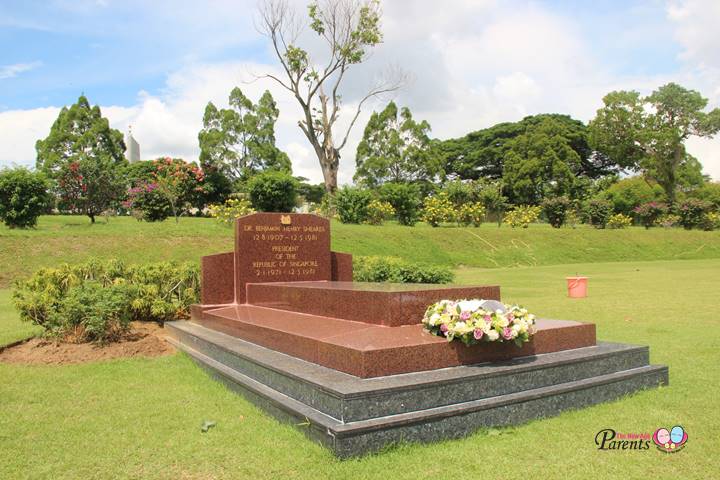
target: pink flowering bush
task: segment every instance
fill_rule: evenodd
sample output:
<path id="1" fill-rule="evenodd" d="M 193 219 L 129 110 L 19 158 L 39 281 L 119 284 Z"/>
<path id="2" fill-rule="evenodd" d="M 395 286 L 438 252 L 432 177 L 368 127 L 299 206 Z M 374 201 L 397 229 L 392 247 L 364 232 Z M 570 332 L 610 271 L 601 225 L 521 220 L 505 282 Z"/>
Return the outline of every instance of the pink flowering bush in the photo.
<path id="1" fill-rule="evenodd" d="M 529 341 L 535 330 L 535 316 L 531 314 L 525 309 L 516 305 L 505 305 L 501 308 L 494 309 L 485 300 L 473 300 L 442 300 L 432 305 L 427 309 L 422 322 L 429 333 L 447 338 L 448 341 L 458 340 L 467 345 L 472 345 L 484 342 L 514 342 L 518 347 Z"/>
<path id="2" fill-rule="evenodd" d="M 127 198 L 121 205 L 131 211 L 137 220 L 142 220 L 150 222 L 163 221 L 173 214 L 170 205 L 166 198 L 158 189 L 157 184 L 153 182 L 143 181 L 128 190 L 127 194 Z"/>
<path id="3" fill-rule="evenodd" d="M 635 215 L 640 221 L 640 223 L 648 229 L 656 224 L 658 219 L 669 212 L 668 206 L 664 203 L 655 201 L 642 204 L 636 207 L 634 210 Z"/>

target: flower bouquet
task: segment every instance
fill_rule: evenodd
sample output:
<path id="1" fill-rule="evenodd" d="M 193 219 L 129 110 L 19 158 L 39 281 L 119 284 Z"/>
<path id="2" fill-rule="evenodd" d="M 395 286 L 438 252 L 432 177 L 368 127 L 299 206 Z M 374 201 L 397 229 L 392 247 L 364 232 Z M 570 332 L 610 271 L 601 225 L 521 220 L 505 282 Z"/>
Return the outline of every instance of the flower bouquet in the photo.
<path id="1" fill-rule="evenodd" d="M 516 305 L 508 305 L 492 300 L 471 299 L 473 300 L 442 300 L 428 307 L 422 321 L 427 331 L 436 335 L 446 337 L 448 341 L 459 340 L 468 346 L 484 342 L 500 342 L 513 341 L 518 347 L 529 341 L 535 330 L 535 316 L 531 314 L 525 309 Z"/>

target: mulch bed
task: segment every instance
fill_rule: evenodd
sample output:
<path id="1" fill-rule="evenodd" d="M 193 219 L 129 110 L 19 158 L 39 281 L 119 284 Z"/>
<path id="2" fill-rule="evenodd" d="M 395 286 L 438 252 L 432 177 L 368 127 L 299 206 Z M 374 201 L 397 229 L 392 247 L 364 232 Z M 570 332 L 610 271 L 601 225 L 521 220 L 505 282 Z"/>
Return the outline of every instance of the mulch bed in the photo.
<path id="1" fill-rule="evenodd" d="M 165 340 L 163 327 L 157 324 L 148 322 L 133 322 L 130 331 L 118 342 L 114 342 L 103 345 L 88 343 L 62 343 L 40 338 L 33 338 L 27 341 L 0 350 L 0 362 L 19 364 L 34 364 L 57 365 L 74 364 L 119 358 L 140 357 L 154 357 L 173 354 L 176 350 Z"/>

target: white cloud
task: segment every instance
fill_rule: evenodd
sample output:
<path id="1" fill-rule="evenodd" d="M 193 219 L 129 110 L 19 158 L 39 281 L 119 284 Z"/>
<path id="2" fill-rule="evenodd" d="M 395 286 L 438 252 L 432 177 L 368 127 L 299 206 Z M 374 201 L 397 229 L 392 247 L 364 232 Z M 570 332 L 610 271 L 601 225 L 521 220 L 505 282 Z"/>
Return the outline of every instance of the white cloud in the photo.
<path id="1" fill-rule="evenodd" d="M 592 118 L 604 94 L 614 89 L 636 89 L 644 93 L 672 80 L 709 95 L 712 107 L 720 105 L 720 38 L 717 34 L 718 2 L 675 2 L 668 5 L 667 14 L 675 28 L 674 34 L 683 51 L 681 72 L 627 76 L 613 71 L 594 55 L 595 45 L 588 45 L 583 31 L 571 12 L 563 15 L 534 3 L 465 0 L 449 3 L 426 0 L 411 2 L 385 2 L 384 41 L 366 65 L 359 66 L 349 77 L 344 94 L 349 103 L 343 110 L 341 121 L 348 122 L 354 104 L 383 65 L 398 63 L 416 79 L 397 95 L 396 101 L 411 108 L 416 119 L 428 119 L 437 138 L 455 137 L 503 121 L 519 120 L 524 115 L 546 112 L 566 113 L 585 121 Z M 295 173 L 319 182 L 323 180 L 315 155 L 296 124 L 301 115 L 295 99 L 269 81 L 249 82 L 254 74 L 277 72 L 277 66 L 246 61 L 206 63 L 195 62 L 189 54 L 186 66 L 169 73 L 164 91 L 152 95 L 141 91 L 134 106 L 102 106 L 113 126 L 125 132 L 131 123 L 144 159 L 170 154 L 193 160 L 198 156 L 197 136 L 207 101 L 225 106 L 230 89 L 239 85 L 251 99 L 257 99 L 269 87 L 282 111 L 276 129 L 278 145 L 290 155 Z M 0 112 L 0 144 L 7 146 L 0 151 L 0 163 L 19 162 L 34 163 L 34 141 L 46 135 L 58 109 Z M 175 8 L 172 21 L 180 22 L 175 31 L 195 20 L 191 35 L 200 35 L 202 28 L 212 29 L 219 44 L 233 37 L 228 22 L 212 23 L 218 12 L 205 14 L 192 7 L 192 16 Z M 720 179 L 720 140 L 690 140 L 687 149 L 702 161 L 707 172 Z M 369 113 L 376 103 L 363 112 L 341 157 L 340 183 L 351 182 L 354 167 L 354 153 Z M 262 40 L 243 29 L 241 39 L 263 45 Z M 220 2 L 220 11 L 232 16 L 232 2 Z"/>
<path id="2" fill-rule="evenodd" d="M 8 78 L 12 78 L 17 76 L 19 74 L 31 70 L 40 66 L 42 62 L 32 62 L 30 63 L 22 63 L 0 66 L 0 80 Z"/>
<path id="3" fill-rule="evenodd" d="M 52 107 L 27 110 L 13 110 L 0 112 L 0 166 L 22 165 L 27 166 L 35 166 L 35 143 L 38 139 L 46 137 L 52 124 L 59 113 L 59 108 Z"/>

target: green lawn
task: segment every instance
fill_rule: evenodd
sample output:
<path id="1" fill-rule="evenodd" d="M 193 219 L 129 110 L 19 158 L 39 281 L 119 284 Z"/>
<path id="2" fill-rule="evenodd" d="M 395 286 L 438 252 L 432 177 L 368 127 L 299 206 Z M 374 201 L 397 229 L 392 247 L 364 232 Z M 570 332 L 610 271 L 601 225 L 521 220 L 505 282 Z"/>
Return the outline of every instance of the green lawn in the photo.
<path id="1" fill-rule="evenodd" d="M 531 266 L 592 262 L 720 258 L 720 231 L 713 232 L 633 228 L 625 230 L 598 230 L 585 226 L 557 230 L 545 225 L 533 225 L 527 229 L 498 228 L 493 224 L 485 224 L 479 228 L 432 228 L 422 223 L 412 228 L 391 224 L 381 227 L 362 225 L 345 225 L 335 222 L 332 226 L 332 245 L 335 250 L 361 255 L 386 255 L 402 257 L 409 260 L 448 266 L 498 267 Z M 172 219 L 161 223 L 144 223 L 128 217 L 112 218 L 107 224 L 101 218 L 93 226 L 85 216 L 41 216 L 37 230 L 11 230 L 0 225 L 0 288 L 7 287 L 13 279 L 26 276 L 38 268 L 64 262 L 79 262 L 90 256 L 103 258 L 118 257 L 131 262 L 141 262 L 171 259 L 199 261 L 199 256 L 233 250 L 233 231 L 209 218 L 181 218 L 177 225 Z"/>
<path id="2" fill-rule="evenodd" d="M 239 478 L 307 478 L 461 479 L 599 478 L 714 478 L 720 470 L 717 437 L 720 425 L 716 394 L 720 382 L 718 316 L 720 301 L 720 260 L 700 260 L 578 264 L 506 269 L 459 268 L 458 281 L 465 283 L 501 283 L 505 299 L 519 301 L 542 316 L 597 322 L 599 339 L 651 345 L 652 362 L 670 365 L 670 387 L 643 392 L 619 401 L 508 429 L 480 432 L 468 438 L 427 445 L 403 445 L 378 455 L 338 462 L 329 452 L 305 439 L 298 429 L 279 424 L 213 380 L 182 355 L 149 360 L 118 360 L 86 365 L 55 367 L 0 366 L 0 478 L 65 479 L 88 478 Z M 664 455 L 656 451 L 597 451 L 592 440 L 598 430 L 610 427 L 623 432 L 648 432 L 682 423 L 690 436 L 686 449 L 674 455 Z M 0 340 L 8 341 L 28 333 L 7 306 L 8 294 L 0 294 Z M 564 276 L 578 272 L 590 276 L 589 298 L 575 301 L 565 297 Z M 218 424 L 206 434 L 200 432 L 200 424 L 209 418 Z M 531 240 L 533 229 L 516 234 Z M 34 241 L 41 241 L 45 234 L 33 231 Z M 548 253 L 536 251 L 536 257 L 550 258 Z M 622 232 L 584 232 L 603 235 Z M 640 230 L 627 234 L 640 236 Z M 484 227 L 479 232 L 495 231 Z"/>

